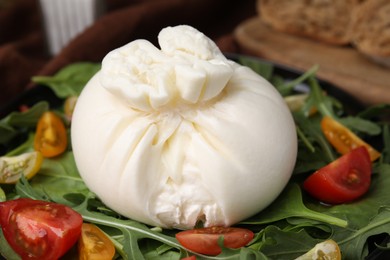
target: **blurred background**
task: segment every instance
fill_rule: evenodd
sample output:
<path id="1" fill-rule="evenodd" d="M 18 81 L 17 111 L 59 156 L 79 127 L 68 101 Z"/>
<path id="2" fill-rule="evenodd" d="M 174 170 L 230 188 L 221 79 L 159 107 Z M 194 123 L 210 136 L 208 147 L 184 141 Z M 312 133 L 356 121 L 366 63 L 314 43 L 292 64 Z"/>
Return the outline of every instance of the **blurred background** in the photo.
<path id="1" fill-rule="evenodd" d="M 33 75 L 51 75 L 67 64 L 78 61 L 89 61 L 100 62 L 107 52 L 138 38 L 146 39 L 157 45 L 157 34 L 163 27 L 181 24 L 192 25 L 217 42 L 221 49 L 225 51 L 234 52 L 236 47 L 232 37 L 232 32 L 237 25 L 246 19 L 255 15 L 255 0 L 226 1 L 222 0 L 98 0 L 102 9 L 95 18 L 95 22 L 87 26 L 84 30 L 77 34 L 60 50 L 53 53 L 48 45 L 48 37 L 45 33 L 45 22 L 53 22 L 53 18 L 46 18 L 51 14 L 56 14 L 56 10 L 46 10 L 41 8 L 44 3 L 51 1 L 29 0 L 0 0 L 0 103 L 9 102 L 23 90 L 33 87 L 30 80 Z M 91 10 L 83 10 L 78 16 L 90 14 Z M 59 0 L 51 0 L 52 3 Z M 81 2 L 85 0 L 75 0 Z"/>
<path id="2" fill-rule="evenodd" d="M 26 89 L 32 88 L 31 77 L 37 75 L 52 75 L 64 66 L 77 61 L 100 62 L 109 51 L 137 39 L 145 39 L 157 45 L 157 35 L 162 28 L 182 24 L 191 25 L 215 41 L 223 52 L 254 56 L 302 72 L 306 71 L 315 65 L 319 65 L 317 77 L 343 90 L 365 105 L 390 102 L 390 15 L 390 0 L 290 0 L 243 0 L 237 1 L 215 0 L 0 0 L 0 104 L 8 103 Z"/>

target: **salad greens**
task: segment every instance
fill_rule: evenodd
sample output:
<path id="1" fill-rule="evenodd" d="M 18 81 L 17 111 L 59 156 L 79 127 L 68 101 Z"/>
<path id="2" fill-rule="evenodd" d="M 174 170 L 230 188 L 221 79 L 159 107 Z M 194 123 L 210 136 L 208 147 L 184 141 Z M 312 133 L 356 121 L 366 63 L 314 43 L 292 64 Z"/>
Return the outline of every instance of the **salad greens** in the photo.
<path id="1" fill-rule="evenodd" d="M 198 259 L 293 259 L 307 252 L 317 243 L 329 238 L 338 242 L 344 259 L 362 259 L 367 255 L 372 244 L 382 250 L 389 250 L 390 246 L 371 243 L 370 241 L 390 234 L 390 169 L 390 139 L 389 122 L 385 115 L 390 115 L 390 105 L 378 105 L 364 109 L 355 115 L 347 115 L 341 102 L 327 94 L 315 77 L 317 66 L 297 78 L 287 79 L 276 73 L 272 65 L 242 56 L 238 62 L 253 68 L 273 84 L 284 97 L 296 94 L 298 85 L 304 84 L 310 91 L 307 99 L 300 110 L 293 112 L 298 134 L 298 157 L 292 178 L 286 188 L 270 206 L 256 215 L 238 224 L 255 232 L 255 238 L 248 246 L 240 249 L 224 248 L 219 256 L 197 256 Z M 71 149 L 70 144 L 68 150 L 61 156 L 45 160 L 38 174 L 29 181 L 23 178 L 15 185 L 0 185 L 0 201 L 22 197 L 52 201 L 70 206 L 81 214 L 85 221 L 97 224 L 113 240 L 117 250 L 116 259 L 179 259 L 194 253 L 185 250 L 174 237 L 176 230 L 166 230 L 146 225 L 123 217 L 105 206 L 86 186 L 78 173 Z M 337 119 L 363 138 L 373 142 L 382 152 L 382 156 L 373 166 L 372 184 L 368 193 L 362 198 L 352 203 L 333 206 L 321 204 L 302 191 L 300 185 L 309 174 L 339 157 L 337 153 L 327 141 L 322 133 L 319 125 L 320 120 L 323 115 L 329 115 Z M 40 115 L 50 109 L 63 115 L 63 107 L 51 107 L 47 100 L 37 103 L 25 112 L 14 112 L 0 120 L 0 147 L 3 155 L 13 155 L 32 150 L 35 126 Z M 33 77 L 34 82 L 50 87 L 60 98 L 79 95 L 84 85 L 100 68 L 100 64 L 88 63 L 77 63 L 68 66 L 52 77 Z M 14 256 L 8 247 L 4 246 L 5 240 L 0 235 L 0 252 L 5 255 Z M 317 112 L 313 115 L 309 115 L 314 107 Z"/>

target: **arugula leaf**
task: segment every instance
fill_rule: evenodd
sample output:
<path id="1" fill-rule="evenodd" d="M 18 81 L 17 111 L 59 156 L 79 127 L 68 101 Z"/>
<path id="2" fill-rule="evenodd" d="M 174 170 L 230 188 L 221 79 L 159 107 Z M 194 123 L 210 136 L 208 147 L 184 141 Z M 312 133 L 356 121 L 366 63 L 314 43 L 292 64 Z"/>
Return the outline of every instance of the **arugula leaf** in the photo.
<path id="1" fill-rule="evenodd" d="M 54 91 L 57 96 L 61 98 L 65 98 L 71 96 L 78 96 L 81 92 L 85 85 L 90 79 L 94 75 L 100 70 L 102 64 L 98 63 L 81 62 L 79 63 L 75 63 L 67 66 L 62 69 L 53 76 L 36 76 L 32 78 L 32 81 L 38 84 L 41 84 L 50 87 Z"/>
<path id="2" fill-rule="evenodd" d="M 302 255 L 308 251 L 318 243 L 322 241 L 321 239 L 314 239 L 303 229 L 301 229 L 297 232 L 286 230 L 281 229 L 275 226 L 270 225 L 265 228 L 264 233 L 264 242 L 261 247 L 261 251 L 266 255 L 272 259 L 293 259 Z"/>
<path id="3" fill-rule="evenodd" d="M 29 152 L 33 150 L 34 140 L 35 133 L 30 132 L 25 142 L 24 142 L 14 149 L 8 152 L 7 151 L 7 156 L 15 156 L 24 153 Z"/>
<path id="4" fill-rule="evenodd" d="M 342 249 L 343 255 L 346 259 L 364 259 L 368 253 L 364 249 L 366 248 L 367 240 L 370 236 L 386 233 L 390 235 L 390 207 L 384 207 L 379 210 L 378 214 L 374 215 L 372 220 L 368 224 L 368 225 L 357 230 L 352 234 L 347 237 L 343 236 L 345 233 L 345 231 L 336 229 L 335 230 L 333 237 L 338 243 Z"/>
<path id="5" fill-rule="evenodd" d="M 0 144 L 5 144 L 9 142 L 17 135 L 17 130 L 7 124 L 6 122 L 0 121 Z"/>
<path id="6" fill-rule="evenodd" d="M 356 116 L 367 119 L 375 119 L 379 120 L 388 118 L 389 120 L 390 116 L 390 104 L 377 104 L 368 107 L 364 110 L 359 112 Z"/>
<path id="7" fill-rule="evenodd" d="M 298 112 L 293 114 L 295 123 L 299 129 L 301 137 L 299 140 L 299 151 L 295 168 L 294 173 L 306 172 L 314 169 L 318 169 L 332 161 L 334 161 L 337 157 L 337 155 L 332 147 L 326 139 L 321 130 L 320 125 L 321 117 L 314 117 L 308 118 L 302 113 Z M 311 146 L 309 148 L 306 142 L 310 142 Z M 305 139 L 305 142 L 301 142 Z M 302 137 L 304 134 L 304 139 Z"/>
<path id="8" fill-rule="evenodd" d="M 286 96 L 292 94 L 292 93 L 294 89 L 297 85 L 301 84 L 310 78 L 314 77 L 320 66 L 316 65 L 311 68 L 298 77 L 290 81 L 284 83 L 283 85 L 277 86 L 276 87 L 282 96 Z"/>
<path id="9" fill-rule="evenodd" d="M 154 260 L 163 259 L 169 260 L 174 259 L 179 259 L 190 256 L 189 255 L 189 253 L 188 253 L 183 250 L 178 251 L 176 250 L 172 250 L 172 247 L 169 246 L 158 241 L 149 239 L 144 239 L 140 241 L 139 240 L 140 248 L 145 259 L 156 259 Z"/>
<path id="10" fill-rule="evenodd" d="M 238 249 L 233 249 L 224 247 L 223 242 L 223 237 L 218 238 L 218 245 L 221 247 L 222 251 L 215 259 L 243 259 L 241 260 L 248 259 L 265 260 L 269 258 L 261 252 L 250 247 L 245 247 Z"/>
<path id="11" fill-rule="evenodd" d="M 138 245 L 138 241 L 145 238 L 154 239 L 161 242 L 178 249 L 182 247 L 175 238 L 152 230 L 145 225 L 133 220 L 127 219 L 120 219 L 105 215 L 101 213 L 94 211 L 90 211 L 88 208 L 88 203 L 90 199 L 94 199 L 94 195 L 90 193 L 86 198 L 84 203 L 72 208 L 77 211 L 82 215 L 84 220 L 99 225 L 106 226 L 119 229 L 123 235 L 124 241 L 122 250 L 126 254 L 125 257 L 127 259 L 142 259 L 143 257 Z"/>
<path id="12" fill-rule="evenodd" d="M 37 103 L 28 110 L 24 112 L 13 112 L 7 116 L 0 120 L 0 144 L 5 144 L 9 142 L 23 131 L 23 130 L 19 128 L 35 128 L 38 121 L 43 112 L 47 111 L 50 105 L 46 101 L 42 101 Z"/>
<path id="13" fill-rule="evenodd" d="M 29 109 L 23 112 L 16 112 L 16 111 L 11 113 L 6 117 L 2 119 L 2 123 L 3 122 L 10 126 L 17 127 L 26 127 L 35 128 L 38 121 L 40 117 L 43 113 L 49 109 L 49 105 L 47 101 L 42 101 L 37 103 Z"/>
<path id="14" fill-rule="evenodd" d="M 357 201 L 351 203 L 331 206 L 325 206 L 318 203 L 307 203 L 307 205 L 310 209 L 335 216 L 345 218 L 348 222 L 348 228 L 340 228 L 334 227 L 331 238 L 333 239 L 339 244 L 343 254 L 354 256 L 346 259 L 362 259 L 361 255 L 365 253 L 364 249 L 367 242 L 366 238 L 371 235 L 380 234 L 386 231 L 389 232 L 390 228 L 388 219 L 384 221 L 375 221 L 383 219 L 377 214 L 386 214 L 387 217 L 389 213 L 381 213 L 386 209 L 385 211 L 390 208 L 390 194 L 388 188 L 390 184 L 390 164 L 382 164 L 377 168 L 380 172 L 372 176 L 372 181 L 369 192 L 364 197 Z M 354 241 L 356 247 L 350 247 L 350 241 Z M 373 218 L 375 215 L 378 219 Z"/>
<path id="15" fill-rule="evenodd" d="M 271 63 L 257 59 L 249 58 L 251 57 L 240 56 L 238 60 L 240 64 L 241 64 L 250 68 L 255 72 L 265 78 L 265 79 L 270 80 L 272 75 L 273 75 L 274 67 Z"/>
<path id="16" fill-rule="evenodd" d="M 73 153 L 71 152 L 66 152 L 59 157 L 51 158 L 45 158 L 43 162 L 40 170 L 36 176 L 30 181 L 30 185 L 34 188 L 35 191 L 41 194 L 41 196 L 47 196 L 50 200 L 67 205 L 72 206 L 64 196 L 70 193 L 76 193 L 87 194 L 89 191 L 79 174 L 75 163 Z"/>
<path id="17" fill-rule="evenodd" d="M 311 107 L 316 107 L 318 111 L 323 115 L 321 116 L 329 116 L 334 118 L 336 117 L 334 109 L 333 110 L 334 99 L 324 94 L 322 89 L 319 84 L 318 80 L 315 77 L 315 75 L 311 75 L 308 79 L 308 80 L 310 87 L 310 91 L 309 96 L 305 105 L 305 109 L 304 110 L 306 111 L 305 115 L 309 115 L 309 111 L 313 108 Z"/>
<path id="18" fill-rule="evenodd" d="M 383 127 L 383 147 L 384 145 L 382 152 L 381 161 L 384 163 L 390 164 L 390 124 L 385 124 Z"/>
<path id="19" fill-rule="evenodd" d="M 262 225 L 271 223 L 288 218 L 293 217 L 299 217 L 319 221 L 325 223 L 342 227 L 346 227 L 348 223 L 346 220 L 332 216 L 331 214 L 324 214 L 310 209 L 305 206 L 302 200 L 302 195 L 300 187 L 294 183 L 289 183 L 282 193 L 271 205 L 255 216 L 240 223 L 242 224 Z"/>
<path id="20" fill-rule="evenodd" d="M 346 116 L 348 117 L 339 118 L 338 121 L 340 121 L 343 125 L 352 130 L 353 130 L 373 136 L 378 135 L 381 133 L 381 129 L 380 125 L 371 121 L 358 117 Z"/>
<path id="21" fill-rule="evenodd" d="M 313 204 L 311 203 L 306 205 L 311 209 L 320 212 L 333 215 L 333 216 L 345 218 L 349 223 L 348 227 L 351 229 L 358 229 L 367 226 L 372 217 L 384 206 L 390 206 L 390 195 L 389 191 L 390 183 L 390 164 L 383 164 L 377 169 L 381 172 L 372 175 L 372 179 L 369 191 L 360 199 L 352 203 L 330 206 L 325 206 L 319 203 Z"/>

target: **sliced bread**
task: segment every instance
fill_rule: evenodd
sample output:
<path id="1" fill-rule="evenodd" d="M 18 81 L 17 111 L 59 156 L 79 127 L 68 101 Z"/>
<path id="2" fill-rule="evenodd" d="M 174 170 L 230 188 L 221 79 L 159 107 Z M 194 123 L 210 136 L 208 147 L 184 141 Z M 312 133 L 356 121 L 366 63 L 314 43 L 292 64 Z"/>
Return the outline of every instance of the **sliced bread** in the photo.
<path id="1" fill-rule="evenodd" d="M 353 11 L 351 26 L 351 40 L 353 45 L 361 52 L 372 58 L 374 60 L 385 65 L 390 66 L 390 0 L 366 0 Z"/>
<path id="2" fill-rule="evenodd" d="M 296 35 L 308 37 L 328 43 L 340 45 L 349 44 L 350 42 L 349 28 L 351 19 L 351 14 L 353 9 L 362 0 L 258 0 L 257 5 L 257 10 L 262 20 L 276 30 Z"/>

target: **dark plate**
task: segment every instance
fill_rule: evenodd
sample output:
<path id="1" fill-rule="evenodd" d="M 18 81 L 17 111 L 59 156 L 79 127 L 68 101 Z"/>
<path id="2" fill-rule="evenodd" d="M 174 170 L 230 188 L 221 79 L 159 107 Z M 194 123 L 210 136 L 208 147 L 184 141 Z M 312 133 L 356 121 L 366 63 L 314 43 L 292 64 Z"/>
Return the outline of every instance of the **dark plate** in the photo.
<path id="1" fill-rule="evenodd" d="M 0 105 L 0 119 L 12 112 L 13 111 L 18 111 L 21 105 L 26 105 L 31 106 L 36 103 L 43 100 L 48 101 L 51 107 L 59 107 L 63 101 L 56 97 L 52 90 L 50 88 L 43 86 L 38 86 L 24 92 L 14 100 L 11 100 L 9 103 Z M 321 86 L 329 95 L 334 97 L 342 103 L 347 114 L 355 114 L 364 109 L 364 106 L 351 96 L 333 85 L 325 81 L 319 80 Z M 226 57 L 234 61 L 239 62 L 239 59 L 243 57 L 260 63 L 272 64 L 274 67 L 274 73 L 288 79 L 293 79 L 301 75 L 303 72 L 298 70 L 292 69 L 283 65 L 274 63 L 255 57 L 236 54 L 226 53 Z M 369 238 L 369 249 L 370 253 L 366 260 L 373 260 L 390 259 L 390 250 L 385 251 L 377 250 L 375 244 L 379 245 L 380 244 L 385 245 L 390 242 L 390 237 L 387 235 L 381 235 Z"/>

